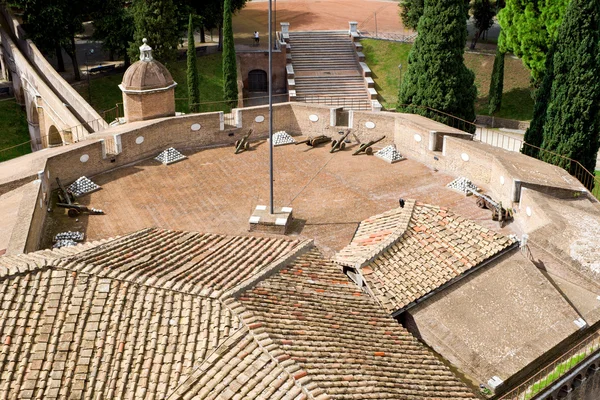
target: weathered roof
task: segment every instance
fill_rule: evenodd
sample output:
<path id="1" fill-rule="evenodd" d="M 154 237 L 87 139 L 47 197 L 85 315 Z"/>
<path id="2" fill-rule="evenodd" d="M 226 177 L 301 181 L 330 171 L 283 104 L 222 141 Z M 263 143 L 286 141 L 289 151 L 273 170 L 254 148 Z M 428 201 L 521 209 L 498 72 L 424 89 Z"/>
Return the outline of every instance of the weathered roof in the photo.
<path id="1" fill-rule="evenodd" d="M 132 64 L 126 71 L 123 76 L 122 87 L 127 90 L 144 90 L 161 89 L 166 88 L 174 84 L 174 81 L 171 74 L 163 64 L 155 60 L 150 61 L 138 61 Z"/>
<path id="2" fill-rule="evenodd" d="M 417 203 L 411 208 L 408 202 L 405 207 L 372 217 L 362 222 L 352 243 L 342 250 L 335 259 L 339 264 L 358 267 L 374 297 L 389 311 L 393 313 L 432 292 L 499 253 L 514 244 L 514 240 L 491 231 L 444 208 Z M 361 245 L 368 250 L 363 251 Z"/>
<path id="3" fill-rule="evenodd" d="M 389 399 L 474 398 L 473 394 L 447 367 L 400 325 L 388 315 L 368 296 L 359 291 L 332 262 L 324 260 L 318 250 L 313 249 L 228 303 L 236 313 L 241 313 L 244 323 L 250 327 L 252 333 L 270 353 L 276 356 L 280 363 L 304 389 L 309 398 L 358 399 Z"/>
<path id="4" fill-rule="evenodd" d="M 316 249 L 309 252 L 311 243 L 274 238 L 222 236 L 148 229 L 102 244 L 81 253 L 86 246 L 0 258 L 0 397 L 86 398 L 147 398 L 298 399 L 357 398 L 474 398 L 468 388 L 440 361 L 366 295 L 359 292 L 333 263 L 326 261 Z"/>
<path id="5" fill-rule="evenodd" d="M 153 228 L 140 231 L 72 258 L 68 264 L 69 268 L 103 277 L 108 277 L 175 290 L 218 297 L 223 290 L 230 289 L 257 273 L 268 264 L 294 250 L 304 242 L 282 238 L 247 236 L 231 236 L 175 231 Z"/>
<path id="6" fill-rule="evenodd" d="M 141 398 L 150 393 L 161 398 L 187 378 L 195 361 L 200 360 L 216 348 L 235 323 L 235 317 L 216 300 L 134 283 L 67 270 L 56 266 L 41 266 L 28 272 L 9 275 L 0 280 L 0 336 L 3 340 L 0 355 L 0 397 L 10 397 L 18 394 L 19 398 L 41 397 L 48 399 L 61 397 L 95 399 L 100 398 L 116 398 L 129 395 Z"/>

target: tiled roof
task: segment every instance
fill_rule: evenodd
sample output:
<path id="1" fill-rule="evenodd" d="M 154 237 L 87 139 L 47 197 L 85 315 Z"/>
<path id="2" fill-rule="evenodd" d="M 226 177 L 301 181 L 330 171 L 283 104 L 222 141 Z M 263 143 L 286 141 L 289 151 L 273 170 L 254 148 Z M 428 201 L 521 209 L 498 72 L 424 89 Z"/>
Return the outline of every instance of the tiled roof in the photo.
<path id="1" fill-rule="evenodd" d="M 416 203 L 404 234 L 388 246 L 381 254 L 368 260 L 360 260 L 363 266 L 360 271 L 374 297 L 391 313 L 398 311 L 435 290 L 511 246 L 515 241 L 476 224 L 444 208 Z M 388 218 L 398 218 L 398 226 L 406 220 L 406 214 L 402 212 L 395 214 L 393 209 Z M 355 240 L 340 253 L 349 254 L 356 248 Z M 371 228 L 371 235 L 377 235 L 379 224 Z M 372 218 L 363 223 L 370 226 Z M 338 256 L 335 261 L 343 264 Z M 357 254 L 362 257 L 360 250 Z"/>
<path id="2" fill-rule="evenodd" d="M 238 313 L 262 346 L 268 349 L 296 382 L 301 384 L 308 398 L 325 399 L 451 399 L 474 398 L 474 396 L 460 380 L 428 350 L 400 325 L 388 315 L 368 296 L 359 291 L 332 262 L 324 260 L 317 249 L 296 258 L 296 260 L 228 303 L 234 312 Z"/>
<path id="3" fill-rule="evenodd" d="M 301 386 L 278 364 L 276 359 L 269 355 L 266 349 L 262 348 L 249 332 L 247 328 L 243 328 L 232 335 L 196 369 L 192 375 L 169 396 L 167 400 L 190 399 L 213 399 L 217 398 L 221 400 L 234 399 L 294 399 L 302 393 Z"/>
<path id="4" fill-rule="evenodd" d="M 386 249 L 403 235 L 408 226 L 413 210 L 415 203 L 414 201 L 407 201 L 404 208 L 393 209 L 384 213 L 371 217 L 361 222 L 350 244 L 337 253 L 335 257 L 335 261 L 342 265 L 359 268 L 365 263 L 370 261 Z"/>
<path id="5" fill-rule="evenodd" d="M 29 272 L 7 276 L 0 280 L 0 398 L 67 398 L 105 399 L 129 396 L 142 399 L 147 395 L 163 398 L 191 373 L 195 360 L 201 360 L 215 348 L 236 324 L 234 316 L 216 300 L 63 269 L 56 267 L 40 267 Z"/>
<path id="6" fill-rule="evenodd" d="M 233 288 L 258 272 L 268 264 L 294 250 L 302 241 L 268 237 L 238 236 L 228 236 L 156 229 L 146 229 L 79 255 L 71 259 L 68 268 L 73 269 L 103 277 L 108 277 L 157 286 L 163 288 L 218 297 L 224 290 Z"/>

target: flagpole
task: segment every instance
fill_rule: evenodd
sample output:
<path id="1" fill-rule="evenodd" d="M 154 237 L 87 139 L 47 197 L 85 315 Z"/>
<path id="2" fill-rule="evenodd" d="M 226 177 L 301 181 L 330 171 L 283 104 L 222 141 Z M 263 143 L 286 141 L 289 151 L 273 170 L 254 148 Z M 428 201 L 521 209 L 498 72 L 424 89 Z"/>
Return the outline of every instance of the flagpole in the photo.
<path id="1" fill-rule="evenodd" d="M 272 0 L 269 0 L 268 17 L 268 22 L 269 26 L 268 33 L 269 40 L 268 47 L 268 67 L 269 103 L 269 161 L 270 183 L 270 215 L 274 214 L 273 193 L 273 117 L 272 90 L 272 14 Z"/>

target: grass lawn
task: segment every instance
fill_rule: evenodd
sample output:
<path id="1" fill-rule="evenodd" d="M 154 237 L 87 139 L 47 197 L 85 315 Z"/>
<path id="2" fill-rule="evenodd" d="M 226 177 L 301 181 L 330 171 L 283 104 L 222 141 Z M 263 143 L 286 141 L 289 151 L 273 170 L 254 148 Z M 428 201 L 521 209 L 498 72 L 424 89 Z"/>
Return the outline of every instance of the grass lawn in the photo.
<path id="1" fill-rule="evenodd" d="M 0 121 L 2 121 L 2 128 L 0 131 L 0 162 L 20 156 L 31 152 L 31 148 L 29 143 L 30 139 L 25 111 L 16 103 L 14 99 L 0 101 Z M 8 150 L 3 150 L 17 145 L 21 145 Z"/>
<path id="2" fill-rule="evenodd" d="M 214 102 L 223 100 L 222 77 L 222 61 L 220 53 L 197 57 L 200 80 L 199 84 L 200 88 L 200 102 Z M 91 104 L 97 111 L 101 112 L 108 109 L 114 108 L 117 103 L 122 103 L 122 94 L 118 86 L 121 83 L 124 71 L 118 73 L 102 76 L 92 78 L 90 86 L 91 92 Z M 176 100 L 176 110 L 182 112 L 188 112 L 188 107 L 186 98 L 188 97 L 186 72 L 187 68 L 187 61 L 183 59 L 174 62 L 167 66 L 177 84 L 175 91 L 175 98 L 184 100 Z M 76 88 L 81 95 L 86 99 L 88 98 L 88 91 L 87 82 L 83 81 Z M 206 109 L 201 111 L 215 111 L 217 107 L 213 105 L 212 109 Z M 218 110 L 223 108 L 219 105 Z"/>
<path id="3" fill-rule="evenodd" d="M 366 61 L 372 71 L 375 87 L 380 95 L 382 103 L 385 108 L 396 108 L 400 74 L 398 66 L 402 64 L 402 75 L 406 73 L 408 65 L 408 54 L 412 46 L 411 44 L 393 42 L 369 39 L 363 39 L 362 43 Z M 533 112 L 533 100 L 530 93 L 529 84 L 529 73 L 520 60 L 507 55 L 505 62 L 504 90 L 502 108 L 494 115 L 498 117 L 522 120 L 530 120 Z M 465 53 L 465 64 L 475 72 L 475 81 L 478 91 L 478 98 L 476 102 L 476 113 L 487 115 L 487 106 L 489 87 L 494 59 L 494 54 L 490 55 L 471 53 Z"/>

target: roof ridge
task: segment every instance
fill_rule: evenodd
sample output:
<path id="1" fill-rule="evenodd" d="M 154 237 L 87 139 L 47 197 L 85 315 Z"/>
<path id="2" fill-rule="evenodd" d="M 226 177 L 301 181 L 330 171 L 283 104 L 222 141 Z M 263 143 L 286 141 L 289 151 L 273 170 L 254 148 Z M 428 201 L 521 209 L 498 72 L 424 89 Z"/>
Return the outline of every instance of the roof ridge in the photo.
<path id="1" fill-rule="evenodd" d="M 369 264 L 380 255 L 387 250 L 402 237 L 408 228 L 417 202 L 414 200 L 407 200 L 404 207 L 395 208 L 371 217 L 361 222 L 357 230 L 357 234 L 360 229 L 360 227 L 365 221 L 393 215 L 401 210 L 405 210 L 398 218 L 405 218 L 407 219 L 392 232 L 380 243 L 374 246 L 365 254 L 360 256 L 361 261 L 349 262 L 338 256 L 340 252 L 336 253 L 334 260 L 338 264 L 359 269 Z M 354 241 L 354 237 L 353 240 L 344 249 L 350 248 Z"/>
<path id="2" fill-rule="evenodd" d="M 287 264 L 303 254 L 313 247 L 313 239 L 308 239 L 297 242 L 299 243 L 290 251 L 281 255 L 280 257 L 266 265 L 262 270 L 254 274 L 234 287 L 228 290 L 223 292 L 216 290 L 211 293 L 211 296 L 215 296 L 222 300 L 233 297 L 241 292 L 246 290 L 254 286 L 259 282 L 265 279 L 276 272 Z"/>
<path id="3" fill-rule="evenodd" d="M 0 259 L 0 279 L 6 278 L 20 274 L 24 274 L 52 267 L 56 265 L 57 259 L 34 259 L 24 254 L 20 254 L 18 255 L 12 255 L 2 256 Z"/>

